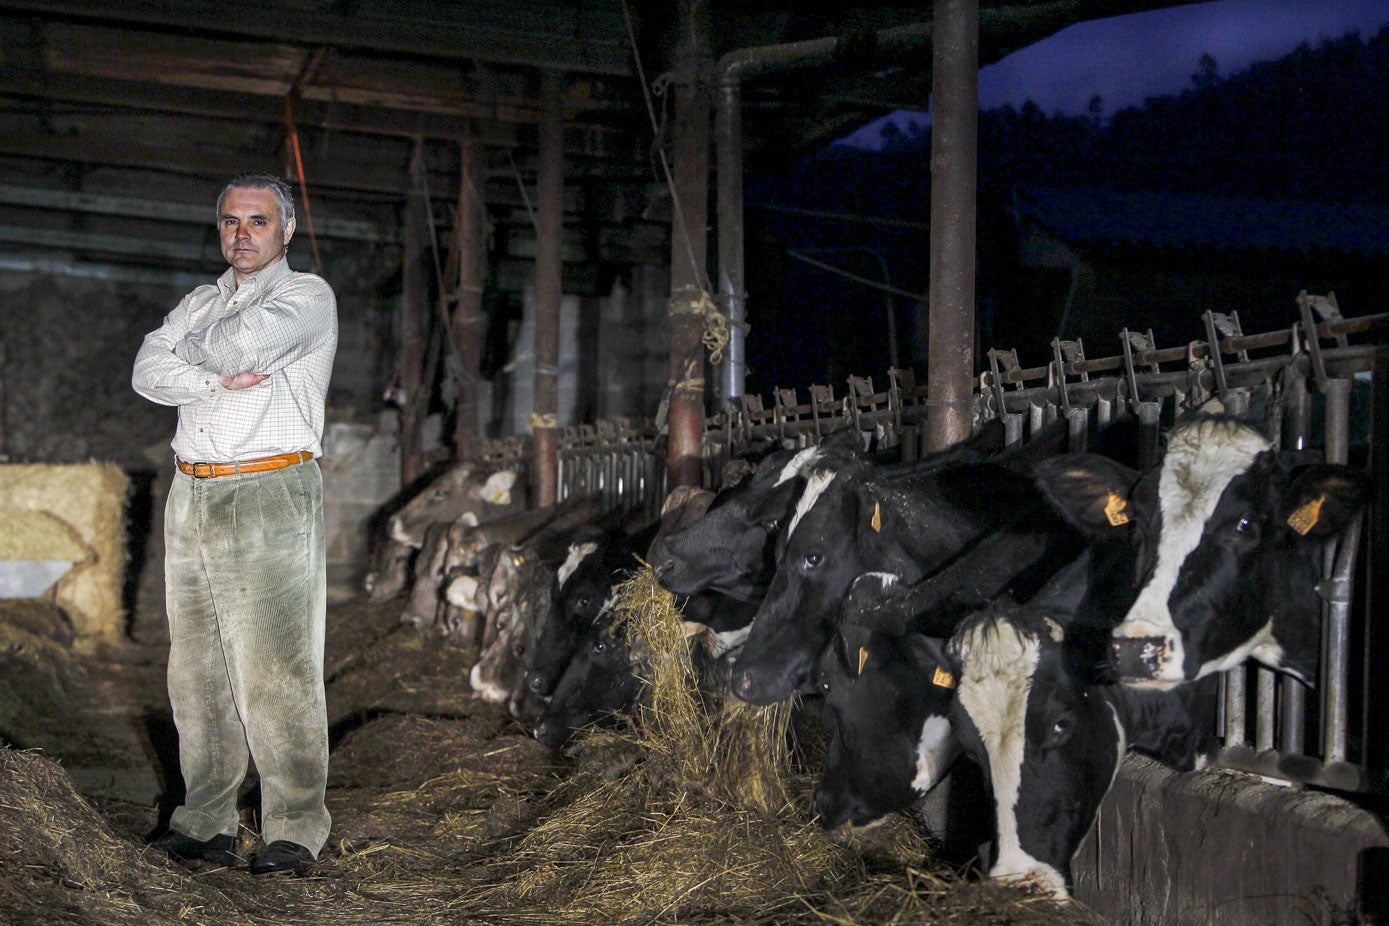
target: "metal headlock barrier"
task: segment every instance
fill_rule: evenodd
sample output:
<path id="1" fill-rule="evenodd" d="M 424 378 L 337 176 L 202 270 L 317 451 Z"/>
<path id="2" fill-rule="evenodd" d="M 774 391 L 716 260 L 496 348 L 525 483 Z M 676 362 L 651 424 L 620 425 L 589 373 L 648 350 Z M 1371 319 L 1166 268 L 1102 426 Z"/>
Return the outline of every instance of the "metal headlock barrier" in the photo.
<path id="1" fill-rule="evenodd" d="M 1298 296 L 1298 320 L 1288 328 L 1257 334 L 1243 334 L 1237 314 L 1206 312 L 1201 320 L 1205 338 L 1161 349 L 1149 331 L 1122 330 L 1118 355 L 1088 359 L 1081 341 L 1052 340 L 1050 363 L 1024 369 L 1015 350 L 990 350 L 972 400 L 974 425 L 1000 417 L 1010 445 L 1061 419 L 1067 422 L 1068 450 L 1086 450 L 1093 436 L 1128 414 L 1138 421 L 1138 464 L 1144 470 L 1159 456 L 1163 432 L 1179 414 L 1216 397 L 1231 414 L 1261 413 L 1276 446 L 1287 450 L 1322 447 L 1327 461 L 1367 467 L 1381 495 L 1389 491 L 1389 453 L 1372 453 L 1377 432 L 1389 433 L 1389 346 L 1375 342 L 1389 325 L 1389 313 L 1344 319 L 1332 297 Z M 1344 791 L 1389 793 L 1389 738 L 1373 733 L 1389 721 L 1389 688 L 1375 684 L 1389 669 L 1389 627 L 1377 627 L 1369 601 L 1382 599 L 1389 557 L 1379 543 L 1361 543 L 1385 528 L 1362 516 L 1340 537 L 1327 542 L 1323 556 L 1323 649 L 1315 689 L 1252 662 L 1224 674 L 1220 724 L 1225 746 L 1215 763 L 1272 778 Z M 831 386 L 811 386 L 806 401 L 793 389 L 775 389 L 769 408 L 759 395 L 744 395 L 736 409 L 706 419 L 702 448 L 705 486 L 717 486 L 724 464 L 746 450 L 773 445 L 803 448 L 848 425 L 909 460 L 920 457 L 929 399 L 910 371 L 893 369 L 880 392 L 867 377 L 848 377 L 846 395 L 836 396 Z M 650 420 L 624 419 L 562 429 L 559 441 L 559 496 L 600 495 L 609 509 L 656 519 L 666 494 L 664 436 Z M 485 441 L 481 459 L 519 468 L 527 477 L 534 464 L 528 437 Z"/>

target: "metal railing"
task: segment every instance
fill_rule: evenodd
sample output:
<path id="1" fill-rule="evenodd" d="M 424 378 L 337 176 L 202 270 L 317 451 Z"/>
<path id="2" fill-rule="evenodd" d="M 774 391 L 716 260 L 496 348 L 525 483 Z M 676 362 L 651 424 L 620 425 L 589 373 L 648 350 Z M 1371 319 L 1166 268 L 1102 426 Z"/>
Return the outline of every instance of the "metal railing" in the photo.
<path id="1" fill-rule="evenodd" d="M 1206 337 L 1178 347 L 1158 348 L 1149 332 L 1121 331 L 1119 354 L 1088 359 L 1080 341 L 1052 341 L 1050 363 L 1024 369 L 1014 350 L 990 350 L 972 402 L 975 426 L 1000 417 L 1010 444 L 1024 440 L 1056 420 L 1068 421 L 1069 450 L 1085 450 L 1111 423 L 1130 413 L 1138 421 L 1137 461 L 1145 469 L 1160 453 L 1162 431 L 1182 412 L 1217 397 L 1232 414 L 1261 409 L 1275 446 L 1290 450 L 1322 445 L 1327 461 L 1371 465 L 1374 483 L 1389 487 L 1385 453 L 1370 454 L 1376 435 L 1352 422 L 1352 396 L 1366 383 L 1382 404 L 1389 374 L 1389 348 L 1377 343 L 1351 344 L 1350 336 L 1384 333 L 1389 315 L 1341 318 L 1333 298 L 1302 295 L 1298 300 L 1301 320 L 1286 329 L 1244 335 L 1237 316 L 1208 312 L 1201 319 Z M 1361 557 L 1362 535 L 1377 536 L 1358 519 L 1345 535 L 1326 544 L 1320 594 L 1323 600 L 1323 652 L 1316 689 L 1252 663 L 1225 673 L 1220 723 L 1225 745 L 1218 764 L 1280 779 L 1350 791 L 1389 792 L 1389 757 L 1370 731 L 1370 720 L 1389 714 L 1389 697 L 1370 683 L 1376 666 L 1389 665 L 1389 646 L 1380 639 L 1366 602 L 1385 563 L 1376 563 L 1377 542 Z M 724 464 L 738 453 L 761 446 L 805 447 L 848 425 L 887 448 L 900 446 L 904 460 L 919 457 L 929 399 L 908 370 L 889 370 L 887 388 L 878 392 L 870 378 L 850 377 L 841 397 L 829 386 L 811 386 L 806 400 L 790 389 L 776 389 L 769 407 L 761 396 L 745 395 L 735 410 L 706 420 L 702 451 L 706 486 L 717 485 Z M 559 444 L 559 497 L 583 493 L 601 496 L 609 509 L 657 517 L 666 489 L 662 436 L 651 422 L 627 419 L 562 429 Z M 530 449 L 525 438 L 486 442 L 482 458 L 530 468 Z"/>

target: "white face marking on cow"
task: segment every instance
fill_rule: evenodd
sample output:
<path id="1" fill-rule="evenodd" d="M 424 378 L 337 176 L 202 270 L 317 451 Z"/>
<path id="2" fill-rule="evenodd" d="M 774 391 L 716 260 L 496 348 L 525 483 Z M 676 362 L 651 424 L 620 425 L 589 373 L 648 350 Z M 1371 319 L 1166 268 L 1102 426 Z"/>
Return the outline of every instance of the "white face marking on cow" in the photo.
<path id="1" fill-rule="evenodd" d="M 594 541 L 585 543 L 573 544 L 569 547 L 567 558 L 557 572 L 558 582 L 561 588 L 573 574 L 585 558 L 597 550 L 598 546 Z"/>
<path id="2" fill-rule="evenodd" d="M 952 732 L 948 718 L 937 715 L 927 717 L 923 725 L 917 751 L 916 775 L 911 785 L 916 791 L 923 794 L 935 786 L 960 752 L 959 742 Z"/>
<path id="3" fill-rule="evenodd" d="M 811 465 L 821 457 L 821 448 L 817 445 L 800 450 L 782 469 L 774 485 L 778 486 L 782 485 L 801 474 L 802 469 Z"/>
<path id="4" fill-rule="evenodd" d="M 470 685 L 480 698 L 490 703 L 505 703 L 509 698 L 509 692 L 493 684 L 483 682 L 480 675 L 481 664 L 475 664 L 470 673 Z"/>
<path id="5" fill-rule="evenodd" d="M 882 588 L 885 589 L 892 587 L 900 582 L 900 576 L 894 573 L 880 572 L 875 571 L 862 574 L 855 582 L 860 581 L 865 578 L 872 578 L 878 580 Z"/>
<path id="6" fill-rule="evenodd" d="M 506 505 L 511 503 L 511 491 L 517 479 L 517 474 L 511 470 L 502 470 L 490 475 L 479 491 L 479 497 L 485 501 L 497 505 Z"/>
<path id="7" fill-rule="evenodd" d="M 810 474 L 807 479 L 807 485 L 799 500 L 793 517 L 787 529 L 788 537 L 794 532 L 795 528 L 803 516 L 811 509 L 833 480 L 836 474 L 832 471 L 821 470 Z"/>
<path id="8" fill-rule="evenodd" d="M 475 611 L 483 611 L 484 603 L 483 598 L 479 595 L 480 587 L 478 579 L 474 576 L 462 575 L 452 580 L 447 587 L 445 596 L 449 603 L 455 607 Z"/>
<path id="9" fill-rule="evenodd" d="M 955 644 L 964 661 L 957 697 L 973 723 L 988 754 L 990 778 L 995 797 L 998 832 L 998 857 L 990 873 L 992 878 L 1032 872 L 1046 867 L 1021 849 L 1016 812 L 1025 747 L 1026 709 L 1033 678 L 1040 656 L 1040 641 L 1006 621 L 984 621 L 969 628 Z M 1056 879 L 1064 893 L 1064 880 L 1058 875 Z"/>
<path id="10" fill-rule="evenodd" d="M 1195 678 L 1201 678 L 1211 674 L 1225 671 L 1239 665 L 1251 657 L 1272 668 L 1283 668 L 1291 674 L 1297 674 L 1282 665 L 1284 650 L 1273 636 L 1271 619 L 1249 641 L 1221 657 L 1202 664 Z"/>
<path id="11" fill-rule="evenodd" d="M 1154 572 L 1122 622 L 1113 629 L 1113 637 L 1161 637 L 1169 641 L 1154 678 L 1161 681 L 1181 681 L 1184 647 L 1169 609 L 1169 600 L 1185 560 L 1198 545 L 1206 523 L 1231 481 L 1248 470 L 1257 455 L 1271 448 L 1268 440 L 1248 427 L 1224 420 L 1199 422 L 1172 431 L 1162 464 L 1158 492 L 1161 515 L 1161 529 Z"/>

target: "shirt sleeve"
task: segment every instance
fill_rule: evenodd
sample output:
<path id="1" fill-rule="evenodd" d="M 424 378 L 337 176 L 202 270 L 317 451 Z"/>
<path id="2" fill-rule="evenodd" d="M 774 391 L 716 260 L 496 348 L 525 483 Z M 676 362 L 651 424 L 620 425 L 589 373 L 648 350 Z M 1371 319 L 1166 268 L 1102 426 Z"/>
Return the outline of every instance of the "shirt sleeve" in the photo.
<path id="1" fill-rule="evenodd" d="M 224 390 L 216 373 L 204 366 L 188 362 L 176 354 L 174 349 L 187 327 L 190 294 L 167 316 L 161 326 L 146 336 L 136 356 L 132 378 L 132 386 L 136 394 L 161 405 L 180 406 L 206 401 Z"/>
<path id="2" fill-rule="evenodd" d="M 198 359 L 200 364 L 220 376 L 232 376 L 244 372 L 271 374 L 305 356 L 336 335 L 336 304 L 332 289 L 319 277 L 303 273 L 285 283 L 260 302 L 219 320 L 202 330 L 184 333 L 176 342 L 178 356 Z"/>

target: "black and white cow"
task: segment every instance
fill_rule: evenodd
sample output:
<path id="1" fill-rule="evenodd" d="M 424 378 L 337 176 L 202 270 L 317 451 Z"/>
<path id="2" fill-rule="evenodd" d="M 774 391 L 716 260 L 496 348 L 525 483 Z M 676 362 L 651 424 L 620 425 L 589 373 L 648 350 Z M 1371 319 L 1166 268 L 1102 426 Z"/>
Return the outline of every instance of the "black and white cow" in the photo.
<path id="1" fill-rule="evenodd" d="M 913 587 L 901 584 L 893 574 L 868 573 L 855 580 L 844 603 L 842 622 L 820 660 L 817 690 L 824 696 L 828 731 L 827 751 L 814 805 L 823 824 L 831 828 L 847 821 L 860 826 L 889 813 L 904 809 L 936 785 L 960 751 L 947 721 L 955 685 L 944 655 L 945 641 L 966 617 L 1002 596 L 1025 601 L 1059 581 L 1077 589 L 1074 610 L 1087 589 L 1089 561 L 1079 534 L 1055 519 L 1042 517 L 989 534 L 963 551 L 948 564 Z"/>
<path id="2" fill-rule="evenodd" d="M 562 748 L 577 730 L 590 725 L 615 719 L 633 703 L 639 694 L 642 683 L 633 666 L 625 622 L 601 621 L 593 624 L 579 639 L 534 730 L 535 738 L 552 749 Z"/>
<path id="3" fill-rule="evenodd" d="M 1171 685 L 1221 672 L 1251 658 L 1312 684 L 1320 650 L 1319 556 L 1325 539 L 1342 532 L 1366 503 L 1370 487 L 1366 475 L 1349 467 L 1317 463 L 1307 452 L 1277 452 L 1263 432 L 1231 417 L 1200 416 L 1173 427 L 1158 465 L 1141 475 L 1100 456 L 1062 456 L 1039 467 L 1039 481 L 1056 506 L 1077 526 L 1105 543 L 1132 543 L 1140 592 L 1113 629 L 1110 658 L 1119 676 L 1132 683 Z"/>
<path id="4" fill-rule="evenodd" d="M 549 609 L 542 623 L 525 683 L 528 689 L 537 696 L 547 696 L 553 692 L 580 640 L 607 611 L 606 607 L 614 588 L 627 573 L 638 568 L 659 528 L 659 521 L 632 533 L 598 532 L 576 536 L 567 557 L 556 573 Z"/>
<path id="5" fill-rule="evenodd" d="M 973 543 L 1004 526 L 1031 518 L 1054 519 L 1026 470 L 991 461 L 939 466 L 927 460 L 920 467 L 890 471 L 861 462 L 831 470 L 813 470 L 779 545 L 777 568 L 737 664 L 734 693 L 753 704 L 768 704 L 796 693 L 813 691 L 815 663 L 842 616 L 842 604 L 851 583 L 866 572 L 887 572 L 909 586 L 932 574 Z"/>
<path id="6" fill-rule="evenodd" d="M 751 474 L 719 492 L 704 517 L 666 538 L 662 556 L 655 563 L 659 583 L 676 594 L 691 595 L 708 588 L 742 601 L 760 601 L 766 592 L 775 569 L 775 543 L 781 531 L 790 520 L 811 471 L 824 473 L 854 462 L 894 463 L 898 455 L 891 451 L 868 452 L 863 449 L 860 436 L 849 428 L 829 434 L 820 444 L 800 451 L 780 450 L 765 455 Z M 969 438 L 910 466 L 915 469 L 972 461 L 1003 451 L 1005 435 L 1001 424 L 991 421 Z"/>
<path id="7" fill-rule="evenodd" d="M 1102 641 L 1073 641 L 1068 634 L 1066 613 L 1039 607 L 999 605 L 973 617 L 962 625 L 948 645 L 957 683 L 951 727 L 966 751 L 987 770 L 995 802 L 996 836 L 989 876 L 1064 898 L 1069 896 L 1072 857 L 1091 825 L 1128 749 L 1144 751 L 1179 771 L 1202 767 L 1215 750 L 1216 677 L 1169 690 L 1139 689 L 1102 681 Z"/>

